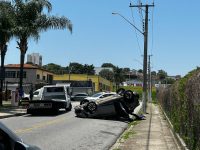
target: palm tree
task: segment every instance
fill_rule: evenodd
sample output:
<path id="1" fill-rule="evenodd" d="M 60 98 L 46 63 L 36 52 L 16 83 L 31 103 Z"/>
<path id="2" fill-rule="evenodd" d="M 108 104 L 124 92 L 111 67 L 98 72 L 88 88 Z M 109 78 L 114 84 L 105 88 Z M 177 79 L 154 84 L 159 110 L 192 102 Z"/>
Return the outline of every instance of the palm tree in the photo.
<path id="1" fill-rule="evenodd" d="M 4 1 L 0 1 L 0 46 L 1 60 L 0 77 L 0 105 L 2 105 L 3 95 L 2 97 L 3 86 L 3 82 L 5 79 L 5 70 L 4 63 L 5 57 L 7 50 L 7 43 L 13 36 L 12 31 L 11 33 L 13 26 L 13 15 L 11 14 L 15 14 L 13 12 L 13 8 L 10 2 Z"/>
<path id="2" fill-rule="evenodd" d="M 14 33 L 18 40 L 17 43 L 18 47 L 20 51 L 20 82 L 19 88 L 22 94 L 23 89 L 22 85 L 23 81 L 23 71 L 24 61 L 25 55 L 28 49 L 28 40 L 31 38 L 35 39 L 36 41 L 40 38 L 39 37 L 40 32 L 46 31 L 49 29 L 69 29 L 71 33 L 72 31 L 72 25 L 70 20 L 65 17 L 50 16 L 49 14 L 51 11 L 52 7 L 51 3 L 47 0 L 14 0 L 15 16 L 15 26 Z M 44 10 L 45 9 L 47 9 L 48 13 L 46 14 Z"/>

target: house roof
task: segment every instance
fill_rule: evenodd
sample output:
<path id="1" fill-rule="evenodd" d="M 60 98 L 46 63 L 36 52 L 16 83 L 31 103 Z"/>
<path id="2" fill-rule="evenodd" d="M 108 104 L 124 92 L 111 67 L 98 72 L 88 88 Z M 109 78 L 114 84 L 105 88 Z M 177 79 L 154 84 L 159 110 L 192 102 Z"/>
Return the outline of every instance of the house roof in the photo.
<path id="1" fill-rule="evenodd" d="M 45 69 L 35 65 L 29 64 L 24 64 L 24 69 L 37 69 L 42 70 L 48 72 L 52 74 L 54 74 L 54 73 Z M 18 69 L 20 69 L 20 64 L 9 64 L 4 66 L 6 67 L 4 68 Z"/>
<path id="2" fill-rule="evenodd" d="M 40 68 L 31 64 L 24 64 L 24 69 L 40 69 Z M 20 68 L 20 64 L 9 64 L 4 66 L 7 68 Z"/>

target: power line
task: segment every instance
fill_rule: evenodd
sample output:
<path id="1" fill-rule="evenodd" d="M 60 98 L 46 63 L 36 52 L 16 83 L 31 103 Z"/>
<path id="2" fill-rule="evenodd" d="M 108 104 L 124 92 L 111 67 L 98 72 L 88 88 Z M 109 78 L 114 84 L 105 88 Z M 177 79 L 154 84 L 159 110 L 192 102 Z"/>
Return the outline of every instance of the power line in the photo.
<path id="1" fill-rule="evenodd" d="M 153 54 L 154 44 L 154 8 L 153 6 L 152 15 L 152 40 L 151 45 L 152 43 L 151 50 L 151 54 Z M 154 0 L 153 0 L 153 4 L 154 4 Z"/>
<path id="2" fill-rule="evenodd" d="M 138 46 L 140 53 L 141 56 L 142 52 L 139 41 L 138 36 L 136 30 L 137 29 L 133 29 L 135 30 L 135 33 L 137 41 Z M 135 24 L 133 13 L 133 10 L 130 6 L 132 19 L 133 20 L 133 24 Z M 132 1 L 130 0 L 130 5 Z"/>

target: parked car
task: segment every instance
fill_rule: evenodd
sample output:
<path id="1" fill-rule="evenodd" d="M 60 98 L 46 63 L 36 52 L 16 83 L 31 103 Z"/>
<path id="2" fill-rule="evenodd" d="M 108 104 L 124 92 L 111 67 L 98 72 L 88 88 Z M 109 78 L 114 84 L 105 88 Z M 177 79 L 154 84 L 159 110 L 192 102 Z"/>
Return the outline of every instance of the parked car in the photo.
<path id="1" fill-rule="evenodd" d="M 40 148 L 37 148 L 39 147 L 29 145 L 23 142 L 24 141 L 20 138 L 13 132 L 2 123 L 0 121 L 0 150 L 40 150 Z"/>
<path id="2" fill-rule="evenodd" d="M 30 98 L 30 94 L 28 94 L 24 93 L 24 95 L 22 99 L 20 101 L 20 105 L 23 106 L 28 107 L 29 105 Z M 42 88 L 38 89 L 37 90 L 33 92 L 33 96 L 32 100 L 37 100 L 41 99 L 42 89 Z"/>
<path id="3" fill-rule="evenodd" d="M 41 96 L 42 88 L 38 89 L 37 90 L 33 92 L 33 100 L 37 100 L 41 98 Z M 25 100 L 30 100 L 30 94 L 28 94 L 24 93 L 24 95 L 22 99 Z"/>
<path id="4" fill-rule="evenodd" d="M 72 106 L 70 98 L 68 91 L 69 91 L 66 86 L 62 85 L 47 85 L 49 86 L 44 86 L 39 93 L 40 93 L 37 100 L 35 100 L 29 101 L 29 106 L 27 109 L 27 113 L 29 113 L 31 114 L 39 110 L 49 110 L 57 113 L 59 110 L 59 109 L 63 108 L 67 111 L 70 111 L 72 108 Z"/>
<path id="5" fill-rule="evenodd" d="M 78 93 L 76 94 L 71 96 L 71 100 L 76 101 L 81 101 L 87 97 L 88 97 L 88 94 L 86 93 Z"/>
<path id="6" fill-rule="evenodd" d="M 122 90 L 124 91 L 116 92 L 120 94 L 117 94 L 106 97 L 102 98 L 95 100 L 89 100 L 86 102 L 82 104 L 75 107 L 75 113 L 77 117 L 81 117 L 84 118 L 88 117 L 89 118 L 108 117 L 123 117 L 129 119 L 129 114 L 134 115 L 133 113 L 135 108 L 139 105 L 139 94 L 135 93 L 131 92 L 133 91 L 127 90 L 128 91 Z"/>
<path id="7" fill-rule="evenodd" d="M 103 98 L 114 95 L 116 95 L 116 92 L 101 92 L 97 93 L 91 96 L 89 96 L 84 99 L 80 102 L 80 106 L 81 105 L 84 103 L 88 102 L 89 101 L 93 101 Z"/>

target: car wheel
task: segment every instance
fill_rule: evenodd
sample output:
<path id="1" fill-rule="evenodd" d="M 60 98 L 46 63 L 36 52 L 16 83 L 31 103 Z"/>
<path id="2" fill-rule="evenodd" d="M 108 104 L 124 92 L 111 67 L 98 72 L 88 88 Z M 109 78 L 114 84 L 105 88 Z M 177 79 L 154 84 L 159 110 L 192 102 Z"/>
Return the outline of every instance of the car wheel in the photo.
<path id="1" fill-rule="evenodd" d="M 118 94 L 122 96 L 123 96 L 123 95 L 125 91 L 125 89 L 121 88 L 120 88 L 115 92 Z"/>
<path id="2" fill-rule="evenodd" d="M 90 101 L 86 100 L 82 100 L 80 103 L 80 105 L 82 105 Z"/>
<path id="3" fill-rule="evenodd" d="M 70 105 L 67 109 L 66 107 L 66 111 L 71 111 L 72 107 L 71 102 Z"/>
<path id="4" fill-rule="evenodd" d="M 133 92 L 130 90 L 128 90 L 124 92 L 124 98 L 125 100 L 129 100 L 133 98 Z"/>
<path id="5" fill-rule="evenodd" d="M 88 102 L 87 106 L 86 107 L 89 112 L 92 113 L 95 111 L 96 111 L 97 107 L 96 103 L 94 102 Z"/>

